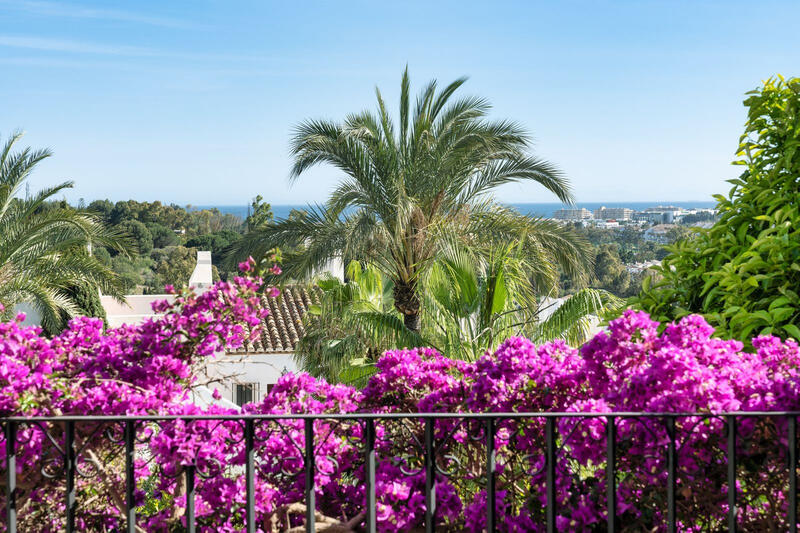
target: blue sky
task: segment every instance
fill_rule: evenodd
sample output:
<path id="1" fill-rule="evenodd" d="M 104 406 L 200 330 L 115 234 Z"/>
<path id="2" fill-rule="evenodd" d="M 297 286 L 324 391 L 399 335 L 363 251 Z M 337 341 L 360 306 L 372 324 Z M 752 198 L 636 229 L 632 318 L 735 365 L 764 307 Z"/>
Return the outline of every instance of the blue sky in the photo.
<path id="1" fill-rule="evenodd" d="M 251 2 L 208 1 L 68 2 L 0 0 L 0 135 L 16 129 L 26 130 L 25 145 L 52 148 L 55 156 L 41 166 L 31 181 L 34 188 L 71 178 L 77 185 L 67 198 L 158 200 L 183 204 L 242 204 L 258 193 L 274 204 L 322 201 L 338 177 L 335 169 L 317 168 L 290 188 L 288 142 L 293 125 L 307 117 L 337 118 L 373 105 L 376 84 L 388 100 L 396 102 L 401 71 L 407 62 L 417 88 L 432 77 L 446 83 L 463 74 L 471 77 L 463 92 L 491 99 L 495 117 L 519 120 L 536 138 L 535 153 L 558 164 L 570 176 L 578 201 L 637 201 L 704 200 L 727 189 L 725 181 L 738 173 L 731 164 L 744 120 L 743 94 L 773 74 L 800 75 L 800 2 L 384 2 Z M 497 194 L 502 201 L 543 202 L 553 198 L 534 184 L 509 185 Z"/>

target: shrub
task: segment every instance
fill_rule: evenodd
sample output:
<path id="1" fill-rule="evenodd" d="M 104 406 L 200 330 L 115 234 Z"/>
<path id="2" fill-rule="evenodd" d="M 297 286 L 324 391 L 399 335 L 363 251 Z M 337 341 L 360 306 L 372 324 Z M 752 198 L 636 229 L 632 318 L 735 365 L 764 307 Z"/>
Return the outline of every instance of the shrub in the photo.
<path id="1" fill-rule="evenodd" d="M 364 390 L 314 379 L 306 374 L 283 376 L 264 400 L 243 407 L 246 413 L 465 412 L 588 411 L 708 412 L 798 409 L 800 352 L 796 342 L 761 336 L 752 342 L 755 353 L 742 352 L 742 343 L 712 338 L 713 329 L 699 316 L 687 317 L 658 333 L 658 325 L 644 313 L 628 311 L 578 351 L 559 341 L 537 347 L 524 338 L 512 338 L 474 363 L 446 359 L 430 348 L 387 352 Z M 264 314 L 258 306 L 259 281 L 239 277 L 198 296 L 186 291 L 172 304 L 158 303 L 162 318 L 104 331 L 97 319 L 75 319 L 66 331 L 49 340 L 15 322 L 0 325 L 0 415 L 113 414 L 234 414 L 234 410 L 197 407 L 189 402 L 194 369 L 225 346 L 238 346 L 255 334 Z M 139 523 L 147 531 L 180 530 L 187 505 L 182 472 L 191 465 L 197 469 L 196 505 L 199 531 L 241 531 L 245 507 L 243 428 L 238 421 L 205 421 L 140 424 L 136 470 Z M 677 513 L 683 529 L 722 530 L 727 490 L 724 421 L 692 417 L 676 421 L 678 473 Z M 605 503 L 605 418 L 558 421 L 557 503 L 559 530 L 603 528 Z M 497 425 L 497 509 L 502 531 L 541 531 L 546 503 L 542 419 L 501 420 Z M 483 424 L 452 419 L 435 422 L 438 464 L 443 473 L 436 474 L 437 520 L 443 529 L 481 531 L 485 517 Z M 661 420 L 618 420 L 619 520 L 629 530 L 658 530 L 664 522 L 666 467 L 667 432 Z M 423 425 L 417 421 L 384 420 L 377 424 L 377 506 L 380 531 L 414 531 L 423 524 L 425 477 L 420 462 Z M 739 519 L 742 530 L 785 530 L 786 502 L 782 495 L 786 458 L 778 444 L 787 433 L 783 419 L 740 420 Z M 299 525 L 303 496 L 303 421 L 284 420 L 280 424 L 263 421 L 256 424 L 256 518 L 265 530 Z M 365 499 L 361 423 L 316 420 L 316 507 L 327 523 L 349 522 L 356 528 Z M 76 433 L 80 470 L 95 474 L 90 479 L 78 478 L 79 530 L 122 530 L 124 513 L 119 424 L 79 423 Z M 63 441 L 62 424 L 20 424 L 18 443 L 18 503 L 22 530 L 58 531 L 63 513 L 63 482 L 42 475 L 42 465 L 58 471 L 61 460 L 44 431 L 57 443 Z"/>
<path id="2" fill-rule="evenodd" d="M 693 313 L 702 313 L 724 338 L 748 339 L 755 334 L 800 338 L 800 170 L 800 79 L 769 79 L 760 90 L 751 92 L 744 103 L 749 109 L 745 131 L 741 138 L 736 164 L 745 167 L 741 177 L 729 181 L 734 185 L 727 196 L 716 195 L 719 220 L 711 229 L 698 231 L 697 237 L 680 242 L 673 246 L 659 269 L 660 281 L 651 285 L 646 277 L 641 294 L 632 300 L 632 306 L 648 311 L 655 319 L 668 322 Z"/>

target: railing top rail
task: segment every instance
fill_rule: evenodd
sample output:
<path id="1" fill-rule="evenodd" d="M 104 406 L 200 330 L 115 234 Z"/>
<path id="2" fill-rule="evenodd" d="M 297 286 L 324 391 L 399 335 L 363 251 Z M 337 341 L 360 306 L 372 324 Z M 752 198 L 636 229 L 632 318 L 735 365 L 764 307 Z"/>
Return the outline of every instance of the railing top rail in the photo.
<path id="1" fill-rule="evenodd" d="M 157 415 L 134 415 L 126 416 L 104 415 L 22 416 L 0 417 L 0 422 L 121 422 L 126 421 L 215 420 L 296 420 L 315 419 L 338 420 L 443 419 L 489 419 L 554 418 L 602 418 L 606 417 L 629 418 L 679 418 L 696 417 L 707 418 L 731 416 L 744 417 L 799 416 L 800 411 L 738 411 L 734 412 L 617 412 L 492 412 L 470 413 L 448 412 L 398 413 L 323 413 L 311 414 L 299 413 L 265 414 Z"/>

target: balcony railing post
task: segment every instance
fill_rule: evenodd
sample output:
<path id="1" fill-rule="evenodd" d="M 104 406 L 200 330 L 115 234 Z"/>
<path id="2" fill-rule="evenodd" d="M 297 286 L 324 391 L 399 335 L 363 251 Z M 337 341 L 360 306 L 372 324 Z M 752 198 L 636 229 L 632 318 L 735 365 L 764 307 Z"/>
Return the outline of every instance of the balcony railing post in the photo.
<path id="1" fill-rule="evenodd" d="M 435 529 L 436 501 L 435 474 L 435 458 L 434 435 L 434 419 L 430 418 L 425 418 L 424 445 L 424 462 L 426 479 L 425 492 L 426 505 L 425 522 L 426 533 L 433 533 Z"/>
<path id="2" fill-rule="evenodd" d="M 614 533 L 616 529 L 617 501 L 616 492 L 616 428 L 614 415 L 607 417 L 607 473 L 607 528 L 609 533 Z"/>
<path id="3" fill-rule="evenodd" d="M 375 487 L 376 461 L 375 442 L 376 438 L 375 431 L 375 424 L 373 419 L 367 418 L 365 421 L 364 438 L 365 468 L 365 489 L 366 511 L 366 529 L 367 533 L 375 533 L 377 528 L 376 517 L 376 496 Z"/>
<path id="4" fill-rule="evenodd" d="M 727 451 L 728 473 L 727 478 L 728 484 L 728 527 L 729 531 L 733 532 L 737 531 L 736 488 L 737 467 L 736 460 L 736 450 L 737 422 L 735 416 L 730 415 L 726 417 L 727 419 Z"/>
<path id="5" fill-rule="evenodd" d="M 496 503 L 496 461 L 495 438 L 495 420 L 489 417 L 486 421 L 486 446 L 487 450 L 486 465 L 487 485 L 486 489 L 487 505 L 486 515 L 487 533 L 494 533 L 496 530 L 496 511 L 495 507 Z"/>
<path id="6" fill-rule="evenodd" d="M 788 511 L 788 515 L 789 529 L 790 533 L 797 533 L 797 441 L 796 415 L 789 415 L 787 427 L 788 462 L 789 478 Z"/>
<path id="7" fill-rule="evenodd" d="M 75 423 L 71 421 L 67 421 L 65 425 L 65 446 L 64 451 L 66 486 L 66 522 L 65 527 L 66 533 L 73 533 L 75 525 L 76 503 L 75 475 L 76 467 L 76 457 L 74 444 L 75 432 Z"/>
<path id="8" fill-rule="evenodd" d="M 668 533 L 675 533 L 677 528 L 676 509 L 676 501 L 675 497 L 676 489 L 676 469 L 677 465 L 676 448 L 676 419 L 671 416 L 666 419 L 666 426 L 669 442 L 668 441 L 667 460 L 668 477 L 667 492 L 668 518 Z"/>
<path id="9" fill-rule="evenodd" d="M 136 529 L 135 492 L 136 483 L 135 482 L 135 424 L 134 420 L 128 419 L 125 423 L 125 429 L 124 436 L 126 449 L 125 454 L 126 505 L 126 527 L 127 533 L 135 533 Z"/>
<path id="10" fill-rule="evenodd" d="M 314 430 L 313 419 L 307 418 L 305 421 L 305 450 L 304 459 L 305 481 L 306 519 L 305 528 L 308 533 L 316 532 L 315 519 L 315 510 L 316 506 L 315 499 L 315 463 Z"/>
<path id="11" fill-rule="evenodd" d="M 246 419 L 244 428 L 246 463 L 246 523 L 247 533 L 256 533 L 255 505 L 254 463 L 255 461 L 254 440 L 255 428 L 253 419 Z"/>
<path id="12" fill-rule="evenodd" d="M 556 438 L 555 417 L 546 417 L 545 439 L 546 443 L 545 457 L 546 469 L 546 490 L 547 494 L 546 513 L 547 533 L 553 533 L 557 532 L 556 521 Z"/>
<path id="13" fill-rule="evenodd" d="M 7 462 L 6 485 L 6 511 L 7 515 L 6 522 L 8 533 L 16 533 L 17 528 L 16 525 L 17 512 L 16 505 L 16 455 L 15 448 L 17 428 L 16 422 L 11 421 L 7 421 L 5 425 L 6 451 Z"/>
<path id="14" fill-rule="evenodd" d="M 186 495 L 186 505 L 187 527 L 187 533 L 195 533 L 196 529 L 195 508 L 195 465 L 189 465 L 185 467 Z"/>

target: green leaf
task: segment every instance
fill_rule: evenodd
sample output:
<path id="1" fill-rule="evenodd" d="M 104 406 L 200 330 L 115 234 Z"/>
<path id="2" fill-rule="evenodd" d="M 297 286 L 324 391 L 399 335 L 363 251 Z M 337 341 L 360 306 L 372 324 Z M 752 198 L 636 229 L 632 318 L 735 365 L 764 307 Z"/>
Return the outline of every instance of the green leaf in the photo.
<path id="1" fill-rule="evenodd" d="M 792 337 L 796 340 L 800 340 L 800 328 L 793 324 L 784 324 L 782 326 L 783 330 L 787 332 Z"/>
<path id="2" fill-rule="evenodd" d="M 492 314 L 496 314 L 501 312 L 505 309 L 508 296 L 508 293 L 505 281 L 505 277 L 503 271 L 500 271 L 496 277 L 491 306 Z"/>

